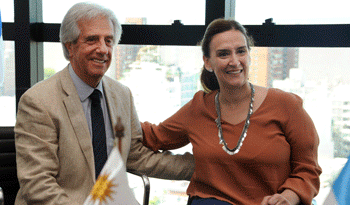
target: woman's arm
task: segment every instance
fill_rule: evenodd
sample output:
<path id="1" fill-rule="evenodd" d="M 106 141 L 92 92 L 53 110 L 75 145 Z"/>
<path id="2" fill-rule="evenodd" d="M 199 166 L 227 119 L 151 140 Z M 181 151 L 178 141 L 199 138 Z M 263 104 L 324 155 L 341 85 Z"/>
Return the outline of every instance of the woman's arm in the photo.
<path id="1" fill-rule="evenodd" d="M 168 150 L 180 148 L 190 143 L 188 135 L 187 127 L 189 123 L 187 122 L 191 121 L 191 112 L 190 108 L 191 104 L 191 101 L 185 105 L 173 115 L 164 121 L 157 125 L 147 122 L 141 123 L 142 127 L 143 135 L 143 144 L 150 148 L 154 151 L 163 150 Z"/>
<path id="2" fill-rule="evenodd" d="M 285 114 L 289 116 L 288 121 L 282 126 L 287 140 L 290 145 L 291 151 L 290 162 L 291 168 L 291 172 L 288 179 L 280 187 L 278 192 L 283 194 L 285 190 L 290 190 L 297 194 L 303 204 L 311 204 L 312 199 L 317 195 L 320 187 L 320 180 L 321 168 L 318 163 L 318 152 L 319 138 L 314 124 L 311 118 L 303 107 L 301 98 L 293 94 L 287 96 L 284 100 Z"/>

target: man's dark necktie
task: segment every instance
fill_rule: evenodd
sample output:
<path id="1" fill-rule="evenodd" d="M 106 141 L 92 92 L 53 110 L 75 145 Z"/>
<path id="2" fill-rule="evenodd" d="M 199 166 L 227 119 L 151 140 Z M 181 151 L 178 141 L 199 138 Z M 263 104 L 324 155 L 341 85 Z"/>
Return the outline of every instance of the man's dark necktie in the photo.
<path id="1" fill-rule="evenodd" d="M 93 147 L 95 166 L 96 180 L 99 175 L 107 159 L 106 137 L 104 120 L 103 115 L 100 98 L 100 94 L 101 94 L 99 90 L 95 89 L 91 95 L 90 94 L 91 104 L 91 120 L 92 124 L 93 142 Z"/>

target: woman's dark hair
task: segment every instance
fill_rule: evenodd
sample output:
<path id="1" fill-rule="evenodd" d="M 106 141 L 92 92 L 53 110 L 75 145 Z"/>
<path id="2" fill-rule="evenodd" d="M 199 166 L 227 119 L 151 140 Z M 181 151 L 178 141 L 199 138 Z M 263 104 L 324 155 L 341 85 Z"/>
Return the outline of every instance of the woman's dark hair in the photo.
<path id="1" fill-rule="evenodd" d="M 202 52 L 205 57 L 209 58 L 210 56 L 210 44 L 213 37 L 217 34 L 225 32 L 225 31 L 234 30 L 240 31 L 245 37 L 247 41 L 248 49 L 250 50 L 254 43 L 253 40 L 248 34 L 247 30 L 238 22 L 234 20 L 222 19 L 216 19 L 209 24 L 206 30 L 202 40 L 201 42 Z M 219 89 L 219 85 L 216 76 L 214 72 L 210 72 L 205 69 L 205 66 L 203 66 L 201 76 L 201 83 L 205 91 L 208 92 Z"/>

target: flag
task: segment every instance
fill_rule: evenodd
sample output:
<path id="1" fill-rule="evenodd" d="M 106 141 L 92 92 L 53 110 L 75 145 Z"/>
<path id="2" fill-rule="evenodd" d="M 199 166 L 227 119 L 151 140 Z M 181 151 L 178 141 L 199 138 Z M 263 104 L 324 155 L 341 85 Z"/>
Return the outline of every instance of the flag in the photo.
<path id="1" fill-rule="evenodd" d="M 349 157 L 346 164 L 345 165 L 339 175 L 335 181 L 332 186 L 332 188 L 329 194 L 324 202 L 324 205 L 349 205 L 350 203 L 350 162 Z"/>
<path id="2" fill-rule="evenodd" d="M 98 178 L 95 184 L 85 202 L 84 205 L 139 205 L 129 185 L 126 172 L 126 168 L 124 164 L 121 156 L 117 147 L 118 146 L 114 146 L 111 153 Z"/>

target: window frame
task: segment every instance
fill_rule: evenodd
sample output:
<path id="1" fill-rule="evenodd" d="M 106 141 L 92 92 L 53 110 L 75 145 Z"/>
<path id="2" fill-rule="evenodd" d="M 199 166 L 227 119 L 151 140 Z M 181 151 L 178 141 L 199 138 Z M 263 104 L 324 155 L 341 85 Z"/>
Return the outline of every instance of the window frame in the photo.
<path id="1" fill-rule="evenodd" d="M 43 79 L 43 42 L 59 42 L 59 34 L 60 24 L 42 23 L 42 0 L 14 0 L 14 7 L 15 19 L 14 23 L 3 22 L 3 40 L 15 41 L 15 67 L 16 99 L 16 112 L 18 107 L 18 101 L 23 93 L 36 83 Z M 271 19 L 267 19 L 262 25 L 245 25 L 249 33 L 253 38 L 257 47 L 350 47 L 350 24 L 292 25 L 275 25 Z M 120 44 L 141 45 L 181 45 L 194 46 L 198 44 L 203 35 L 208 24 L 213 20 L 217 18 L 223 18 L 230 8 L 225 10 L 225 4 L 234 8 L 235 0 L 218 0 L 216 1 L 206 0 L 206 10 L 205 25 L 183 25 L 176 21 L 171 25 L 122 25 L 123 33 Z"/>

